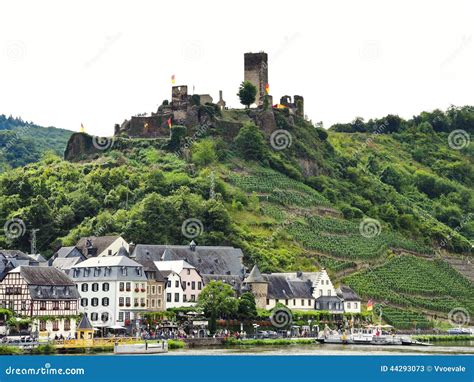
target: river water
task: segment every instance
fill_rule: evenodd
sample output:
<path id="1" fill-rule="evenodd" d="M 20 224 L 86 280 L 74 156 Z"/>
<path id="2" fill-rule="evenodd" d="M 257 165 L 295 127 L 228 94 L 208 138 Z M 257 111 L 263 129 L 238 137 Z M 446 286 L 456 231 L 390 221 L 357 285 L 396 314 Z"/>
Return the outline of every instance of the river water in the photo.
<path id="1" fill-rule="evenodd" d="M 280 346 L 237 346 L 225 348 L 220 347 L 208 348 L 191 348 L 171 350 L 166 354 L 171 356 L 176 355 L 412 355 L 435 354 L 474 354 L 474 341 L 462 341 L 449 343 L 438 343 L 431 346 L 403 346 L 349 345 L 323 344 Z"/>

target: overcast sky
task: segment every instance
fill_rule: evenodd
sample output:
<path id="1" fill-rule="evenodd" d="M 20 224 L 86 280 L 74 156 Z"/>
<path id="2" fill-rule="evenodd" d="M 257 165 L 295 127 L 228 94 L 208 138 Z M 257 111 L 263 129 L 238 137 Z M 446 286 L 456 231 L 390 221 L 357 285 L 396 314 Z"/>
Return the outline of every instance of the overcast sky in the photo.
<path id="1" fill-rule="evenodd" d="M 348 122 L 358 116 L 368 119 L 392 113 L 408 118 L 421 111 L 458 105 L 474 104 L 474 1 L 311 1 L 307 0 L 277 1 L 240 0 L 236 1 L 195 0 L 185 1 L 24 1 L 2 1 L 0 8 L 0 114 L 11 114 L 44 126 L 54 126 L 78 131 L 82 121 L 88 133 L 96 135 L 113 135 L 113 125 L 137 113 L 156 111 L 158 105 L 171 94 L 171 75 L 175 73 L 177 84 L 186 84 L 197 93 L 210 93 L 216 102 L 221 89 L 228 106 L 241 108 L 236 94 L 239 83 L 243 80 L 243 53 L 262 51 L 269 53 L 269 76 L 270 92 L 277 101 L 284 94 L 304 96 L 306 113 L 312 121 L 323 121 L 325 128 L 336 122 Z"/>

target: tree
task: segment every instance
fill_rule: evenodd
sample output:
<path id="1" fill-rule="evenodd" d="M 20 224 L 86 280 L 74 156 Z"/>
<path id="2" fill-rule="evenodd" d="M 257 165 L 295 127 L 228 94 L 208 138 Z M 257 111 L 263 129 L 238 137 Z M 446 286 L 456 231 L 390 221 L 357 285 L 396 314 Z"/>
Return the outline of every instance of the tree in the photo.
<path id="1" fill-rule="evenodd" d="M 250 105 L 254 103 L 256 99 L 257 89 L 250 81 L 243 81 L 240 86 L 239 88 L 239 92 L 236 94 L 240 97 L 240 102 L 248 108 L 250 107 Z"/>
<path id="2" fill-rule="evenodd" d="M 199 296 L 198 301 L 198 306 L 210 320 L 209 325 L 209 330 L 213 333 L 216 329 L 216 322 L 218 318 L 224 318 L 233 316 L 237 312 L 238 306 L 238 301 L 235 297 L 235 293 L 231 286 L 220 281 L 212 281 L 204 287 Z"/>
<path id="3" fill-rule="evenodd" d="M 206 139 L 195 143 L 192 148 L 192 161 L 200 166 L 204 166 L 216 161 L 217 160 L 217 156 L 214 143 L 211 139 Z"/>
<path id="4" fill-rule="evenodd" d="M 257 315 L 257 310 L 256 305 L 255 298 L 253 294 L 249 292 L 244 292 L 241 296 L 238 303 L 238 314 L 239 318 L 244 319 L 251 319 L 256 317 Z"/>
<path id="5" fill-rule="evenodd" d="M 263 159 L 266 150 L 266 146 L 263 135 L 259 129 L 252 123 L 247 123 L 240 129 L 238 134 L 234 140 L 239 150 L 244 156 L 247 159 L 255 160 L 259 160 Z"/>

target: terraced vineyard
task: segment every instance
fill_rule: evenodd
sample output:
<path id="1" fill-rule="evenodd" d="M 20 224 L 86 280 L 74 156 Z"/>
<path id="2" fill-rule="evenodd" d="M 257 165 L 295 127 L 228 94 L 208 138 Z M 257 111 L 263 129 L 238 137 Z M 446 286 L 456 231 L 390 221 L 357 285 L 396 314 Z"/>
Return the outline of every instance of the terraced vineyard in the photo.
<path id="1" fill-rule="evenodd" d="M 357 263 L 352 262 L 336 260 L 325 256 L 319 256 L 318 255 L 317 260 L 320 266 L 334 272 L 339 272 L 346 269 L 352 268 L 357 265 L 355 264 Z"/>
<path id="2" fill-rule="evenodd" d="M 379 301 L 388 301 L 397 305 L 420 308 L 442 312 L 448 312 L 455 308 L 464 308 L 474 315 L 474 284 L 459 274 L 445 262 L 441 260 L 432 261 L 418 258 L 414 256 L 404 255 L 392 259 L 382 266 L 354 274 L 345 278 L 344 282 L 350 286 L 361 296 Z"/>
<path id="3" fill-rule="evenodd" d="M 255 192 L 259 195 L 262 200 L 268 201 L 286 206 L 312 207 L 315 206 L 330 206 L 329 201 L 316 191 L 310 187 L 273 170 L 266 168 L 253 169 L 250 174 L 242 174 L 232 173 L 230 176 L 230 182 L 248 193 Z"/>
<path id="4" fill-rule="evenodd" d="M 381 304 L 377 304 L 374 309 L 377 315 L 381 308 L 382 312 L 382 317 L 384 321 L 398 329 L 412 329 L 410 328 L 428 329 L 433 327 L 433 323 L 421 314 L 413 311 L 399 309 Z"/>
<path id="5" fill-rule="evenodd" d="M 345 220 L 332 218 L 312 217 L 306 219 L 306 224 L 299 222 L 293 223 L 289 228 L 290 233 L 307 248 L 317 250 L 340 258 L 352 260 L 370 260 L 378 257 L 389 248 L 395 247 L 422 253 L 430 253 L 432 250 L 428 247 L 420 243 L 405 238 L 398 234 L 382 230 L 380 234 L 372 238 L 367 238 L 361 235 L 359 228 L 359 224 Z"/>

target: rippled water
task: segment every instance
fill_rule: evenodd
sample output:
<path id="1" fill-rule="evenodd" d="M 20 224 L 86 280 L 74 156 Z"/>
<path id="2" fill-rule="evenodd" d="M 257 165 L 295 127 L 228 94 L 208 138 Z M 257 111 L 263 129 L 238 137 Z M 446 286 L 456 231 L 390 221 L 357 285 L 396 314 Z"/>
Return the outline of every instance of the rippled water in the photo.
<path id="1" fill-rule="evenodd" d="M 281 346 L 259 346 L 219 348 L 200 348 L 172 350 L 166 355 L 378 355 L 394 355 L 401 354 L 405 355 L 434 354 L 474 354 L 474 341 L 459 342 L 436 344 L 432 346 L 386 346 L 364 345 L 347 345 L 325 344 Z"/>

